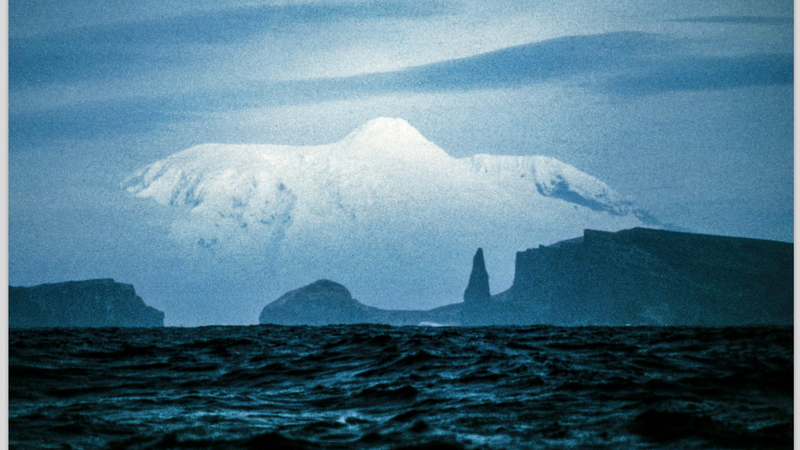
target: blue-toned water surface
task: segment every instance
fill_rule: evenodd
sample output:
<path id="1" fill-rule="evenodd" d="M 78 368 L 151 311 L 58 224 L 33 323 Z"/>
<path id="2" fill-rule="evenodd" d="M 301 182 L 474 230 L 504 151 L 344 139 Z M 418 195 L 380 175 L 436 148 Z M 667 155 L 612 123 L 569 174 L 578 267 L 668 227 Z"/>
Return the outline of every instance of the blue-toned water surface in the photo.
<path id="1" fill-rule="evenodd" d="M 418 449 L 639 448 L 791 448 L 793 440 L 793 331 L 791 327 L 728 328 L 589 327 L 585 328 L 532 327 L 447 328 L 366 326 L 294 327 L 266 326 L 139 329 L 44 329 L 9 331 L 9 443 L 14 449 L 282 449 Z"/>

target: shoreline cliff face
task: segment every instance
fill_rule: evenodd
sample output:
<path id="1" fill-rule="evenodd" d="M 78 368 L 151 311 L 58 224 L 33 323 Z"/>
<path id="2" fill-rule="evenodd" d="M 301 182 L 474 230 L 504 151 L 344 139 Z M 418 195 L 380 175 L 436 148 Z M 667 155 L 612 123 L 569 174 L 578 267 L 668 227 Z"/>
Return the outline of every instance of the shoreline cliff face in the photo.
<path id="1" fill-rule="evenodd" d="M 491 296 L 482 248 L 477 250 L 463 302 L 427 311 L 383 310 L 365 305 L 352 298 L 349 291 L 338 283 L 322 280 L 288 293 L 265 307 L 259 318 L 260 324 L 313 325 L 371 323 L 401 326 L 427 323 L 473 326 L 509 325 L 612 326 L 638 325 L 695 326 L 792 325 L 793 318 L 793 245 L 781 242 L 636 228 L 615 232 L 586 230 L 581 237 L 517 253 L 514 283 L 508 291 Z"/>
<path id="2" fill-rule="evenodd" d="M 467 323 L 477 325 L 513 324 L 584 325 L 637 325 L 706 326 L 783 325 L 793 323 L 793 244 L 770 241 L 635 228 L 616 232 L 586 230 L 583 237 L 517 253 L 514 283 L 509 290 L 471 308 Z"/>
<path id="3" fill-rule="evenodd" d="M 54 327 L 163 327 L 164 313 L 145 304 L 143 300 L 136 294 L 133 286 L 116 282 L 112 279 L 96 279 L 91 280 L 46 284 L 30 287 L 17 287 L 9 286 L 9 328 Z"/>

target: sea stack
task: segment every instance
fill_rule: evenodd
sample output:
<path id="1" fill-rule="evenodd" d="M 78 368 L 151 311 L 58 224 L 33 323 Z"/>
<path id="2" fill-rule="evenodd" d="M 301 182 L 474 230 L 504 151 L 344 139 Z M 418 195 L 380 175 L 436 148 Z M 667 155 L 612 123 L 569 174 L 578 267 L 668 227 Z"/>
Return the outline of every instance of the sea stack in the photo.
<path id="1" fill-rule="evenodd" d="M 462 311 L 462 317 L 461 321 L 462 325 L 477 325 L 481 323 L 485 320 L 481 313 L 486 310 L 491 302 L 491 298 L 489 284 L 489 277 L 485 265 L 482 247 L 474 255 L 472 269 L 468 285 L 464 293 L 464 301 Z"/>
<path id="2" fill-rule="evenodd" d="M 489 286 L 489 276 L 485 266 L 482 247 L 478 249 L 473 259 L 472 269 L 468 285 L 464 293 L 464 300 L 465 304 L 470 304 L 483 302 L 487 301 L 491 298 Z"/>

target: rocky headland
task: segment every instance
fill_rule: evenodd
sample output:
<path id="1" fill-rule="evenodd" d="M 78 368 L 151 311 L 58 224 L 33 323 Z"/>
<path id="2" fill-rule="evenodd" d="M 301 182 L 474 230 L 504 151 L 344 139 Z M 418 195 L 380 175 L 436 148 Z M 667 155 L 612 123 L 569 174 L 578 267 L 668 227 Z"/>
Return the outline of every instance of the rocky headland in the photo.
<path id="1" fill-rule="evenodd" d="M 706 326 L 789 325 L 793 324 L 793 244 L 754 239 L 706 235 L 639 228 L 616 232 L 585 230 L 583 237 L 516 253 L 515 281 L 509 290 L 489 298 L 485 287 L 483 282 L 484 273 L 482 251 L 478 250 L 471 280 L 464 297 L 463 325 L 667 325 Z"/>
<path id="2" fill-rule="evenodd" d="M 112 279 L 95 279 L 91 280 L 46 284 L 30 287 L 9 287 L 9 328 L 54 327 L 163 327 L 165 313 L 147 305 L 136 293 L 133 286 L 116 282 Z"/>
<path id="3" fill-rule="evenodd" d="M 264 307 L 259 319 L 261 324 L 312 325 L 375 323 L 393 325 L 416 325 L 428 323 L 475 326 L 502 325 L 618 326 L 633 325 L 696 326 L 792 325 L 793 321 L 793 245 L 789 243 L 638 228 L 615 232 L 585 230 L 581 237 L 517 253 L 514 283 L 507 291 L 491 296 L 482 248 L 477 251 L 463 302 L 425 311 L 394 311 L 370 307 L 355 300 L 344 286 L 325 279 L 286 294 Z"/>

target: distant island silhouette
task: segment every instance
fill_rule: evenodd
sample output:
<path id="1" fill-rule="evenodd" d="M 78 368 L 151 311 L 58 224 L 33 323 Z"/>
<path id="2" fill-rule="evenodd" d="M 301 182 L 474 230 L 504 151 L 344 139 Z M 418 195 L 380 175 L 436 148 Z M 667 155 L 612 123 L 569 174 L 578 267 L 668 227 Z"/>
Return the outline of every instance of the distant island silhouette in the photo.
<path id="1" fill-rule="evenodd" d="M 516 253 L 515 278 L 509 290 L 491 296 L 482 248 L 477 250 L 462 302 L 427 310 L 387 310 L 366 305 L 354 299 L 346 287 L 331 280 L 321 280 L 287 293 L 264 307 L 257 320 L 261 324 L 299 325 L 358 324 L 476 326 L 505 325 L 615 326 L 634 325 L 701 326 L 793 325 L 793 247 L 792 243 L 639 228 L 614 232 L 584 230 L 584 236 Z M 131 285 L 118 283 L 111 278 L 46 284 L 30 287 L 9 287 L 9 328 L 49 327 L 162 327 L 164 322 L 164 313 L 144 303 Z"/>
<path id="2" fill-rule="evenodd" d="M 136 294 L 133 285 L 116 282 L 112 279 L 95 279 L 91 280 L 44 284 L 31 287 L 17 287 L 9 286 L 9 328 L 56 327 L 162 327 L 164 322 L 164 312 L 146 305 L 142 299 Z"/>
<path id="3" fill-rule="evenodd" d="M 615 232 L 585 230 L 584 236 L 517 253 L 514 281 L 510 290 L 491 296 L 482 248 L 477 251 L 463 302 L 426 311 L 396 311 L 374 308 L 355 301 L 345 287 L 326 279 L 290 292 L 265 307 L 259 317 L 260 324 L 309 325 L 376 323 L 395 325 L 431 324 L 480 326 L 497 325 L 627 325 L 708 326 L 785 325 L 793 323 L 793 244 L 774 241 L 709 235 L 640 228 Z"/>
<path id="4" fill-rule="evenodd" d="M 309 285 L 289 292 L 264 307 L 259 317 L 259 323 L 264 324 L 293 325 L 322 325 L 367 323 L 393 325 L 397 326 L 426 324 L 459 325 L 461 321 L 461 305 L 457 304 L 445 306 L 426 311 L 416 310 L 386 310 L 365 305 L 352 298 L 351 293 L 342 285 L 329 280 L 319 280 Z"/>

